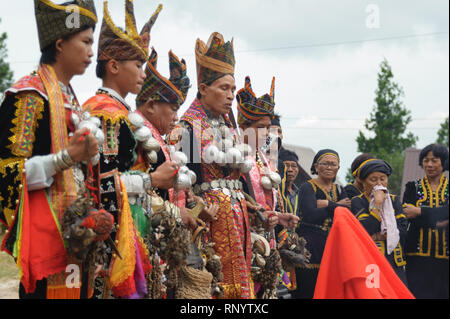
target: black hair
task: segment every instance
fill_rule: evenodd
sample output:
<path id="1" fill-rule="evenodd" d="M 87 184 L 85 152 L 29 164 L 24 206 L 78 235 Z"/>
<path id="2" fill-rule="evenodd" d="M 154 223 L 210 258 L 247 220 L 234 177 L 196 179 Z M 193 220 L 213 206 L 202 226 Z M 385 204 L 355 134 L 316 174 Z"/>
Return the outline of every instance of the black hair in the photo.
<path id="1" fill-rule="evenodd" d="M 427 155 L 430 151 L 436 157 L 440 158 L 443 169 L 446 170 L 446 161 L 447 163 L 449 157 L 449 153 L 447 147 L 437 144 L 431 144 L 422 149 L 420 153 L 419 158 L 419 164 L 422 168 L 423 166 L 423 160 Z"/>
<path id="2" fill-rule="evenodd" d="M 96 67 L 96 76 L 100 79 L 104 79 L 104 78 L 106 75 L 106 66 L 108 62 L 109 61 L 103 60 L 99 61 L 98 60 Z"/>
<path id="3" fill-rule="evenodd" d="M 281 124 L 280 122 L 281 116 L 279 114 L 275 113 L 274 112 L 273 118 L 271 120 L 271 126 L 277 126 L 281 128 Z"/>
<path id="4" fill-rule="evenodd" d="M 376 159 L 376 158 L 373 154 L 369 153 L 365 153 L 361 154 L 355 158 L 351 165 L 351 171 L 352 173 L 364 162 L 370 159 Z"/>
<path id="5" fill-rule="evenodd" d="M 56 46 L 56 41 L 46 47 L 42 50 L 39 64 L 52 64 L 56 62 L 56 55 L 57 51 Z M 85 25 L 82 27 L 78 29 L 77 32 L 66 35 L 60 38 L 64 41 L 67 41 L 77 34 L 86 30 L 90 28 L 94 29 L 94 27 L 89 25 Z"/>

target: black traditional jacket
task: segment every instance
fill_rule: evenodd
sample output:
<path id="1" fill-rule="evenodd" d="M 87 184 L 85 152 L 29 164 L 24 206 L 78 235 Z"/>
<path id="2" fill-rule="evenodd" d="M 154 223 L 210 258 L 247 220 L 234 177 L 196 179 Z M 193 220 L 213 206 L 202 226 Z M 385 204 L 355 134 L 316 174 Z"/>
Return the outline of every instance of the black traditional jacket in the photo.
<path id="1" fill-rule="evenodd" d="M 435 223 L 449 219 L 449 211 L 448 202 L 449 198 L 448 191 L 449 193 L 448 179 L 442 174 L 438 188 L 433 192 L 428 181 L 427 177 L 414 181 L 408 182 L 406 185 L 403 200 L 405 204 L 421 207 L 421 215 L 413 219 L 409 220 L 409 227 L 406 246 L 407 256 L 417 256 L 449 260 L 448 241 L 448 233 L 449 231 L 448 224 L 444 227 L 437 228 Z"/>
<path id="2" fill-rule="evenodd" d="M 397 223 L 397 227 L 400 234 L 400 240 L 397 246 L 389 256 L 387 253 L 387 247 L 386 240 L 376 240 L 375 242 L 379 249 L 387 258 L 393 267 L 402 267 L 406 264 L 404 250 L 406 241 L 407 225 L 407 221 L 403 211 L 402 205 L 398 197 L 394 195 L 390 195 Z M 351 210 L 367 231 L 371 236 L 381 231 L 381 218 L 374 212 L 370 210 L 370 203 L 369 199 L 365 193 L 362 194 L 352 199 L 351 204 Z"/>
<path id="3" fill-rule="evenodd" d="M 310 180 L 301 185 L 299 192 L 300 222 L 297 231 L 300 236 L 305 238 L 307 242 L 307 248 L 311 253 L 310 263 L 307 268 L 318 268 L 320 264 L 328 234 L 331 228 L 334 215 L 335 208 L 339 206 L 337 202 L 347 197 L 345 189 L 339 185 L 333 184 L 330 194 L 321 187 L 313 180 Z M 329 207 L 317 208 L 317 200 L 329 200 Z"/>

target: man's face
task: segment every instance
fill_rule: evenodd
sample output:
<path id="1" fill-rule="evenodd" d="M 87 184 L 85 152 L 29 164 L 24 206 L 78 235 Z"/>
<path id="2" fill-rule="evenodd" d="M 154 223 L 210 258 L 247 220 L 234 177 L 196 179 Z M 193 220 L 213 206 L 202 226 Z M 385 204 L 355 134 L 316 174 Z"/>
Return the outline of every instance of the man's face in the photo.
<path id="1" fill-rule="evenodd" d="M 234 98 L 234 94 L 236 87 L 234 78 L 230 75 L 227 75 L 220 78 L 215 81 L 209 86 L 203 83 L 199 85 L 199 90 L 202 96 L 202 103 L 216 116 L 227 114 L 230 112 Z"/>
<path id="2" fill-rule="evenodd" d="M 75 34 L 67 40 L 58 40 L 57 43 L 57 58 L 67 69 L 71 74 L 75 75 L 79 75 L 83 74 L 88 66 L 90 65 L 93 54 L 92 48 L 93 40 L 93 28 L 89 28 L 85 30 Z"/>
<path id="3" fill-rule="evenodd" d="M 178 120 L 177 112 L 179 108 L 176 104 L 170 104 L 166 102 L 157 101 L 154 102 L 155 110 L 154 122 L 152 122 L 159 131 L 161 135 L 165 135 L 171 132 Z"/>
<path id="4" fill-rule="evenodd" d="M 257 143 L 256 147 L 258 148 L 262 146 L 266 143 L 268 135 L 268 129 L 270 125 L 270 117 L 266 116 L 267 117 L 263 117 L 257 121 L 253 122 L 249 127 L 252 131 L 251 133 L 255 135 L 255 140 Z"/>
<path id="5" fill-rule="evenodd" d="M 297 177 L 299 172 L 299 168 L 296 162 L 294 161 L 283 161 L 286 171 L 286 179 L 288 183 L 294 182 Z"/>
<path id="6" fill-rule="evenodd" d="M 269 129 L 270 129 L 270 132 L 275 133 L 276 133 L 281 140 L 283 140 L 283 136 L 282 129 L 280 126 L 276 125 L 271 125 Z"/>
<path id="7" fill-rule="evenodd" d="M 126 61 L 121 61 L 117 63 L 118 71 L 116 75 L 115 79 L 118 85 L 121 89 L 120 92 L 125 93 L 138 94 L 140 91 L 146 77 L 145 73 L 143 69 L 143 62 L 138 60 L 128 60 Z"/>
<path id="8" fill-rule="evenodd" d="M 144 106 L 139 108 L 148 121 L 152 123 L 162 136 L 170 133 L 174 129 L 175 125 L 178 120 L 177 112 L 179 108 L 178 105 L 172 104 L 165 102 L 148 100 L 144 105 Z"/>

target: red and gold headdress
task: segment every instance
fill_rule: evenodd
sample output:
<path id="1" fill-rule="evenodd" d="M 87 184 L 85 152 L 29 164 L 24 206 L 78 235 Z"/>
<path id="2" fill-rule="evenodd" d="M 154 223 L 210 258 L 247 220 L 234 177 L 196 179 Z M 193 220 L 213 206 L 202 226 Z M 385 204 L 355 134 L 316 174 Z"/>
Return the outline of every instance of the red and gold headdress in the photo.
<path id="1" fill-rule="evenodd" d="M 107 1 L 104 2 L 104 16 L 100 35 L 97 61 L 106 61 L 113 59 L 120 61 L 127 60 L 140 60 L 144 62 L 148 60 L 148 48 L 150 40 L 150 31 L 157 18 L 159 13 L 162 9 L 162 5 L 159 5 L 157 9 L 140 33 L 138 33 L 134 14 L 134 6 L 132 0 L 125 0 L 125 19 L 126 25 L 125 32 L 114 24 L 108 11 Z"/>

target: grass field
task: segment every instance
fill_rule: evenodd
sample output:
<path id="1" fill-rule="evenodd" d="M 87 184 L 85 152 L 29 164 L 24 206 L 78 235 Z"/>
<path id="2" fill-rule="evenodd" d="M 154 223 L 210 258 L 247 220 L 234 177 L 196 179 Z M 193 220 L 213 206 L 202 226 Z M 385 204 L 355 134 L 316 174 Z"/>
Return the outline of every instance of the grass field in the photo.
<path id="1" fill-rule="evenodd" d="M 3 252 L 0 252 L 0 280 L 19 279 L 19 273 L 16 265 L 13 258 L 9 255 Z M 0 243 L 2 242 L 4 235 L 2 235 L 4 234 L 0 235 Z"/>
<path id="2" fill-rule="evenodd" d="M 0 251 L 0 299 L 13 299 L 18 298 L 19 272 L 13 258 L 5 253 Z M 0 244 L 2 241 L 5 234 L 0 234 Z"/>

